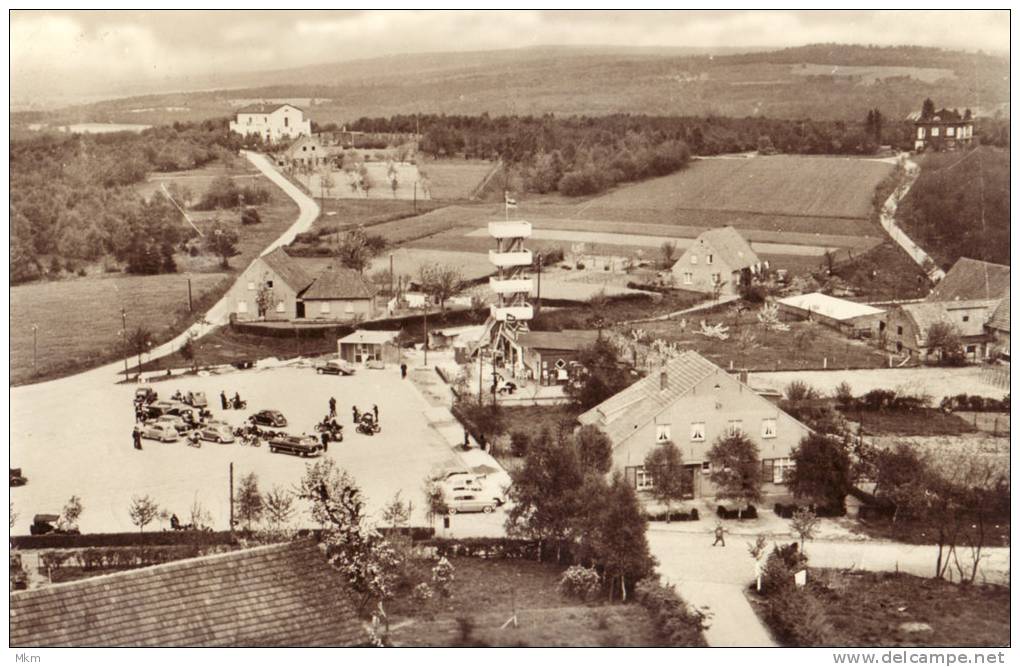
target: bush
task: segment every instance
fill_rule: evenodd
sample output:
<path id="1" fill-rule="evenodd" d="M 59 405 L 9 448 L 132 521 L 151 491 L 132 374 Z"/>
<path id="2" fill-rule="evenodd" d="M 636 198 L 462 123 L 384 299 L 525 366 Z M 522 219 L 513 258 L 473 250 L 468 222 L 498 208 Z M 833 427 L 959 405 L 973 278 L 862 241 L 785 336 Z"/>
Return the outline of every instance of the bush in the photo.
<path id="1" fill-rule="evenodd" d="M 421 582 L 412 590 L 412 598 L 416 604 L 423 606 L 427 605 L 434 595 L 432 588 L 425 582 Z"/>
<path id="2" fill-rule="evenodd" d="M 765 595 L 771 597 L 780 595 L 795 589 L 794 574 L 806 566 L 807 560 L 801 553 L 796 543 L 780 547 L 776 546 L 767 558 L 762 573 L 762 590 Z"/>
<path id="3" fill-rule="evenodd" d="M 650 513 L 646 516 L 649 521 L 695 521 L 700 520 L 697 508 L 692 508 L 691 512 L 674 511 L 670 513 L 667 520 L 667 512 Z"/>
<path id="4" fill-rule="evenodd" d="M 808 506 L 799 506 L 795 504 L 790 504 L 776 503 L 774 506 L 774 511 L 776 515 L 782 518 L 789 519 L 798 511 L 803 510 L 811 510 L 817 517 L 824 518 L 831 518 L 845 516 L 845 508 L 839 508 L 819 506 L 812 505 Z"/>
<path id="5" fill-rule="evenodd" d="M 521 431 L 515 431 L 511 433 L 510 440 L 510 444 L 511 454 L 516 457 L 524 457 L 527 453 L 530 442 L 530 437 L 528 433 Z"/>
<path id="6" fill-rule="evenodd" d="M 673 647 L 706 646 L 702 632 L 706 627 L 703 614 L 687 605 L 683 599 L 679 597 L 672 585 L 665 586 L 650 580 L 643 580 L 636 585 L 636 596 L 639 603 L 648 610 L 661 640 L 666 644 Z"/>
<path id="7" fill-rule="evenodd" d="M 249 225 L 258 224 L 262 221 L 260 215 L 257 209 L 253 207 L 246 207 L 242 213 L 241 218 L 241 225 Z"/>
<path id="8" fill-rule="evenodd" d="M 441 557 L 431 571 L 433 584 L 445 598 L 451 595 L 451 587 L 454 580 L 454 568 L 450 562 L 445 557 Z"/>
<path id="9" fill-rule="evenodd" d="M 784 645 L 801 647 L 826 646 L 831 645 L 832 629 L 826 618 L 824 606 L 808 591 L 801 589 L 792 589 L 769 600 L 767 611 L 767 621 L 774 634 Z"/>
<path id="10" fill-rule="evenodd" d="M 749 504 L 746 509 L 740 510 L 730 510 L 721 505 L 717 506 L 717 516 L 722 519 L 754 519 L 758 518 L 757 511 L 754 505 Z"/>
<path id="11" fill-rule="evenodd" d="M 588 568 L 578 565 L 574 565 L 565 570 L 560 580 L 558 588 L 562 595 L 586 601 L 594 597 L 599 591 L 601 587 L 601 578 L 598 572 L 593 568 Z"/>

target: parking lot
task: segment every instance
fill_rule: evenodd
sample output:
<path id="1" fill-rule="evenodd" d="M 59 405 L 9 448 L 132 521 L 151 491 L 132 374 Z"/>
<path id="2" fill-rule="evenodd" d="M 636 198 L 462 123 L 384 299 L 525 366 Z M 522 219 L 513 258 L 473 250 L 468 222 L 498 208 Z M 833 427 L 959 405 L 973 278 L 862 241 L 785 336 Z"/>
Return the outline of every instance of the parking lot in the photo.
<path id="1" fill-rule="evenodd" d="M 301 478 L 309 459 L 269 452 L 266 444 L 259 448 L 203 442 L 201 448 L 188 447 L 183 439 L 172 444 L 143 440 L 143 452 L 132 449 L 134 385 L 101 384 L 83 375 L 11 391 L 11 466 L 22 468 L 29 484 L 10 490 L 17 518 L 12 533 L 26 535 L 34 513 L 58 513 L 72 493 L 81 497 L 85 510 L 80 521 L 81 532 L 135 531 L 128 514 L 132 496 L 148 494 L 161 506 L 187 522 L 195 500 L 211 513 L 215 530 L 227 529 L 229 513 L 229 463 L 234 462 L 235 485 L 242 475 L 255 471 L 263 493 L 276 484 L 289 489 Z M 162 400 L 178 389 L 205 391 L 214 417 L 238 425 L 259 409 L 279 409 L 289 421 L 287 433 L 314 433 L 314 426 L 328 411 L 328 398 L 336 397 L 338 419 L 344 426 L 344 442 L 330 444 L 327 455 L 354 476 L 366 497 L 368 513 L 378 520 L 381 507 L 399 490 L 404 500 L 414 502 L 412 524 L 426 525 L 422 487 L 426 475 L 459 464 L 457 453 L 429 425 L 423 413 L 429 406 L 409 380 L 401 380 L 398 369 L 373 370 L 361 369 L 352 377 L 319 376 L 310 368 L 287 367 L 268 370 L 250 370 L 152 383 Z M 350 409 L 355 402 L 363 412 L 378 404 L 382 431 L 373 437 L 355 433 Z M 222 389 L 231 397 L 236 390 L 249 403 L 245 411 L 221 410 L 218 396 Z M 477 515 L 480 524 L 502 523 L 502 512 L 487 516 Z M 311 525 L 303 503 L 294 523 Z M 470 530 L 474 515 L 455 521 Z M 146 532 L 167 527 L 152 523 Z"/>

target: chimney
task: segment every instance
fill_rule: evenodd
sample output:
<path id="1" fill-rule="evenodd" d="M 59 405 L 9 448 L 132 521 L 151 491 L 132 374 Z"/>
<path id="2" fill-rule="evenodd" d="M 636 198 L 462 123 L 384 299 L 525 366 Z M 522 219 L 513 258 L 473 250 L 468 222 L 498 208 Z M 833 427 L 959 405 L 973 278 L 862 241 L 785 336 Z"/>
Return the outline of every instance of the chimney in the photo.
<path id="1" fill-rule="evenodd" d="M 747 369 L 742 369 L 739 373 L 739 380 L 741 383 L 746 385 L 748 382 L 748 373 Z"/>
<path id="2" fill-rule="evenodd" d="M 665 391 L 668 387 L 668 376 L 667 372 L 664 367 L 660 372 L 659 379 L 660 377 L 660 391 Z"/>

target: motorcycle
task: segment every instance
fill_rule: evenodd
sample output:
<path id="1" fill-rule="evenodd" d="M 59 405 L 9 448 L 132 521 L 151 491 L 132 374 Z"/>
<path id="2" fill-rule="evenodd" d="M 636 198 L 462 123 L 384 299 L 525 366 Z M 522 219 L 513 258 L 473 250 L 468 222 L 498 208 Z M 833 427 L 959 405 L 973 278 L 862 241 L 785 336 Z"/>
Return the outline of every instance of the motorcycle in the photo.
<path id="1" fill-rule="evenodd" d="M 202 448 L 201 439 L 197 431 L 192 431 L 186 438 L 187 445 L 191 447 Z"/>
<path id="2" fill-rule="evenodd" d="M 356 428 L 357 432 L 366 435 L 373 435 L 380 432 L 381 428 L 378 423 L 373 420 L 369 414 L 364 416 L 369 418 L 367 419 L 363 417 L 358 423 Z"/>
<path id="3" fill-rule="evenodd" d="M 337 442 L 343 442 L 343 429 L 342 425 L 325 422 L 322 422 L 316 425 L 316 431 L 319 433 L 326 433 L 330 441 Z"/>

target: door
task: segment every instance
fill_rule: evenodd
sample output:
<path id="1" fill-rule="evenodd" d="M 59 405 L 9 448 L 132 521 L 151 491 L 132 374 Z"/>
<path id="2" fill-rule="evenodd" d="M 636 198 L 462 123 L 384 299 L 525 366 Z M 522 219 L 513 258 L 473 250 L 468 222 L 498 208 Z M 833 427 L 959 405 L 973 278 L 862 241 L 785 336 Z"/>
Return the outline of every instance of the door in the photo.
<path id="1" fill-rule="evenodd" d="M 305 318 L 305 306 L 304 302 L 300 300 L 296 302 L 296 318 L 301 319 Z"/>

